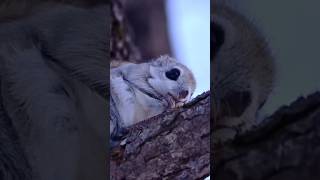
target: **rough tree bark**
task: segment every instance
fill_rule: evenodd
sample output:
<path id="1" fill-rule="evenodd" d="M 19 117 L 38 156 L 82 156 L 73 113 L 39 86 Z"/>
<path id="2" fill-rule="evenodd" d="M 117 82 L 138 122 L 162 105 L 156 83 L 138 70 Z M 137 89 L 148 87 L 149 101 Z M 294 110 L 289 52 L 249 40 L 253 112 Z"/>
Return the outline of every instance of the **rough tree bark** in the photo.
<path id="1" fill-rule="evenodd" d="M 135 125 L 130 130 L 126 145 L 123 151 L 123 156 L 119 159 L 111 161 L 111 179 L 202 179 L 208 176 L 210 171 L 210 100 L 209 91 L 197 97 L 193 101 L 181 108 L 169 111 Z"/>
<path id="2" fill-rule="evenodd" d="M 280 180 L 287 179 L 294 180 L 303 179 L 314 180 L 319 179 L 320 175 L 320 93 L 315 93 L 305 98 L 300 98 L 289 106 L 284 106 L 277 111 L 258 127 L 245 134 L 219 146 L 215 146 L 214 151 L 214 177 L 220 180 L 228 179 L 237 180 Z"/>

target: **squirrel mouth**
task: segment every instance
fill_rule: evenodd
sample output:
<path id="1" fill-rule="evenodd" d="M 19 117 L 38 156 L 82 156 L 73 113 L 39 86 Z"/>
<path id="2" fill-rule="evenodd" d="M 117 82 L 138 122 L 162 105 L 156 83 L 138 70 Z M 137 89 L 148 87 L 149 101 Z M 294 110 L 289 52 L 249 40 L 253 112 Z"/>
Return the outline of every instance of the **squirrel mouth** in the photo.
<path id="1" fill-rule="evenodd" d="M 180 107 L 181 106 L 185 104 L 186 100 L 182 101 L 180 100 L 170 93 L 167 93 L 167 97 L 166 100 L 168 103 L 168 105 L 172 108 Z"/>

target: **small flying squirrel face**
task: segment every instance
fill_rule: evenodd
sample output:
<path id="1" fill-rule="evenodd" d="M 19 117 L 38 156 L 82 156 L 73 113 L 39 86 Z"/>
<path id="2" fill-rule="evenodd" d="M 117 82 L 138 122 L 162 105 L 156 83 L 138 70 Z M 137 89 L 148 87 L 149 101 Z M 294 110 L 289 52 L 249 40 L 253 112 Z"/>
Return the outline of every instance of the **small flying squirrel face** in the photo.
<path id="1" fill-rule="evenodd" d="M 195 89 L 196 85 L 195 79 L 191 71 L 185 66 L 177 62 L 175 59 L 165 55 L 166 56 L 161 56 L 155 60 L 151 62 L 150 71 L 150 77 L 148 80 L 148 82 L 153 89 L 163 96 L 171 98 L 176 103 L 184 103 L 191 99 L 191 97 Z"/>

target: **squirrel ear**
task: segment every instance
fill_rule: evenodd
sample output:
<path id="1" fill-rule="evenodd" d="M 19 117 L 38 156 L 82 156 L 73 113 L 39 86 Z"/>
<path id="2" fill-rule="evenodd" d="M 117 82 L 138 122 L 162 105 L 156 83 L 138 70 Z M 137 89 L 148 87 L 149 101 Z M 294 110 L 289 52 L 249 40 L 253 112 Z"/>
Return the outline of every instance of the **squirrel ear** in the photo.
<path id="1" fill-rule="evenodd" d="M 158 58 L 165 61 L 170 61 L 168 60 L 173 61 L 177 61 L 175 60 L 177 59 L 173 58 L 167 54 L 163 54 L 165 55 L 162 55 Z"/>
<path id="2" fill-rule="evenodd" d="M 158 58 L 153 60 L 151 63 L 152 66 L 158 66 L 158 67 L 162 66 L 166 66 L 166 65 L 171 63 L 172 62 L 176 62 L 176 59 L 173 58 L 168 55 L 162 55 Z"/>

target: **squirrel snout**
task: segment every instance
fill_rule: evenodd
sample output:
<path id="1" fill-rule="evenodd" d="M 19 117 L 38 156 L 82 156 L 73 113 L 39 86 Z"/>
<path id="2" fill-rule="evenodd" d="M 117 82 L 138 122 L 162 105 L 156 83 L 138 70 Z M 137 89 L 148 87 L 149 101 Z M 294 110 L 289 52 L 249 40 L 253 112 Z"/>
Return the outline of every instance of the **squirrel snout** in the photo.
<path id="1" fill-rule="evenodd" d="M 187 97 L 189 92 L 187 91 L 189 90 L 183 90 L 179 92 L 179 99 L 183 99 Z"/>

